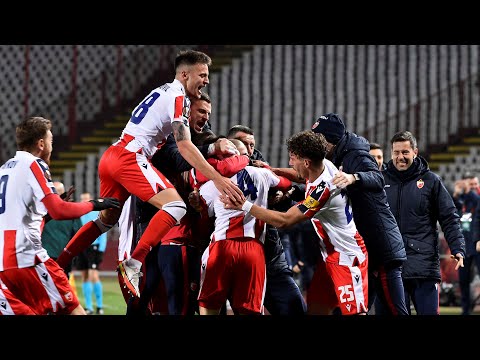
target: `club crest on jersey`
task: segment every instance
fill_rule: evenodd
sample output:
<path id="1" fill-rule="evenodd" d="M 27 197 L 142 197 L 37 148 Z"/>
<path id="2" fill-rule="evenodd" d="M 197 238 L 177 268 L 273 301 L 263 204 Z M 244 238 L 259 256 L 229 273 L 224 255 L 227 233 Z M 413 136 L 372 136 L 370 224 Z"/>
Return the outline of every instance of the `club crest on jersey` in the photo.
<path id="1" fill-rule="evenodd" d="M 423 188 L 424 184 L 424 181 L 421 179 L 417 181 L 417 185 L 418 189 L 419 189 Z"/>
<path id="2" fill-rule="evenodd" d="M 68 292 L 64 294 L 65 299 L 70 302 L 71 300 L 72 302 L 73 297 L 71 292 Z"/>

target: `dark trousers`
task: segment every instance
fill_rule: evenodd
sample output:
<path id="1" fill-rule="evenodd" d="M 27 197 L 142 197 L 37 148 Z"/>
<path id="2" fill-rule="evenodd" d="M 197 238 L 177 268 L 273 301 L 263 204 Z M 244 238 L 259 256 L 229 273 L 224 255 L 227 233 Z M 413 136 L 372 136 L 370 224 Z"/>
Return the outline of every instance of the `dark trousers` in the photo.
<path id="1" fill-rule="evenodd" d="M 385 266 L 380 266 L 377 271 L 369 271 L 369 309 L 371 309 L 374 303 L 375 315 L 409 315 L 409 309 L 405 296 L 404 284 L 402 278 L 402 266 L 400 262 L 394 262 Z"/>
<path id="2" fill-rule="evenodd" d="M 439 315 L 439 281 L 431 279 L 404 279 L 405 297 L 409 314 L 411 314 L 410 309 L 410 300 L 411 300 L 418 315 Z"/>
<path id="3" fill-rule="evenodd" d="M 286 271 L 282 271 L 274 274 L 267 274 L 267 281 L 265 298 L 264 303 L 265 307 L 271 315 L 304 315 L 307 309 L 305 301 L 299 288 L 290 273 Z"/>
<path id="4" fill-rule="evenodd" d="M 472 311 L 475 305 L 472 301 L 471 296 L 470 287 L 473 277 L 473 264 L 475 264 L 477 268 L 479 275 L 480 273 L 480 253 L 476 253 L 475 255 L 467 255 L 464 260 L 464 267 L 460 267 L 458 270 L 460 290 L 461 290 L 461 299 L 462 315 L 469 315 Z"/>
<path id="5" fill-rule="evenodd" d="M 165 290 L 165 294 L 161 294 L 166 301 L 169 315 L 193 315 L 198 311 L 197 296 L 198 296 L 200 272 L 200 255 L 198 249 L 190 246 L 178 245 L 157 245 L 147 256 L 145 263 L 144 276 L 142 280 L 141 293 L 140 299 L 131 299 L 127 305 L 127 315 L 134 316 L 141 316 L 149 313 L 148 307 L 152 298 L 159 295 L 157 291 L 160 282 L 163 281 Z"/>

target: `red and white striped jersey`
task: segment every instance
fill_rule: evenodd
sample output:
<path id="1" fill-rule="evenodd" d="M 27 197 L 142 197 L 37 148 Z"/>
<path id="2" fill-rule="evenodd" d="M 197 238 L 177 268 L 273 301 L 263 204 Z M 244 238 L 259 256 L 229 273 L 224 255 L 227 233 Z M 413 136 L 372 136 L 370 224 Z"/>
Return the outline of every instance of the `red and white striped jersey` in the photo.
<path id="1" fill-rule="evenodd" d="M 211 180 L 201 186 L 199 190 L 200 195 L 208 206 L 208 213 L 210 217 L 215 216 L 215 229 L 211 239 L 215 241 L 219 240 L 241 238 L 247 237 L 256 239 L 264 243 L 265 231 L 265 223 L 253 217 L 250 213 L 246 213 L 242 210 L 225 209 L 223 204 L 219 199 L 219 192 Z M 270 188 L 278 185 L 280 180 L 271 170 L 249 166 L 247 166 L 235 175 L 231 177 L 232 181 L 239 186 L 247 200 L 259 206 L 266 208 L 268 200 L 268 192 Z"/>
<path id="2" fill-rule="evenodd" d="M 26 151 L 17 151 L 15 157 L 7 161 L 0 169 L 0 271 L 12 268 L 23 268 L 32 266 L 39 262 L 45 262 L 49 257 L 46 251 L 42 246 L 41 237 L 42 222 L 47 210 L 42 201 L 45 196 L 56 192 L 47 164 L 41 159 Z"/>
<path id="3" fill-rule="evenodd" d="M 322 174 L 313 182 L 306 185 L 306 199 L 297 205 L 300 210 L 307 216 L 311 218 L 316 232 L 320 239 L 320 245 L 323 258 L 325 260 L 330 256 L 337 256 L 340 252 L 340 257 L 345 256 L 353 258 L 357 257 L 361 264 L 365 258 L 366 250 L 363 239 L 358 232 L 353 219 L 351 207 L 345 191 L 335 186 L 331 182 L 338 170 L 331 161 L 324 159 L 325 168 Z"/>
<path id="4" fill-rule="evenodd" d="M 128 145 L 124 147 L 129 151 L 136 152 L 142 149 L 144 154 L 147 158 L 151 158 L 172 131 L 172 122 L 177 121 L 183 122 L 185 126 L 189 127 L 188 119 L 190 110 L 190 100 L 186 95 L 185 90 L 181 82 L 175 79 L 173 82 L 165 84 L 151 91 L 133 111 L 130 120 L 125 127 L 120 138 L 120 140 L 113 145 L 119 143 L 126 135 L 129 139 Z"/>

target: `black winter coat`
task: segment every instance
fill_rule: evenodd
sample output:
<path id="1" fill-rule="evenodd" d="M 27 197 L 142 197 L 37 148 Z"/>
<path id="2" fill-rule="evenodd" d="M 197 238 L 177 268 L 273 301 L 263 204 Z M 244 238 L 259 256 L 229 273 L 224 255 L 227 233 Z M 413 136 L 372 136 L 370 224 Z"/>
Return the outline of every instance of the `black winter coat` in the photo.
<path id="1" fill-rule="evenodd" d="M 387 165 L 387 170 L 383 172 L 385 183 L 385 188 L 391 208 L 399 226 L 407 252 L 407 260 L 404 264 L 402 276 L 406 279 L 433 279 L 441 282 L 440 264 L 439 237 L 437 226 L 437 221 L 440 223 L 452 255 L 460 253 L 465 257 L 465 242 L 460 226 L 457 210 L 450 194 L 443 184 L 440 177 L 429 170 L 427 161 L 418 155 L 412 165 L 405 171 L 397 171 L 391 159 Z"/>
<path id="2" fill-rule="evenodd" d="M 359 232 L 363 237 L 368 252 L 370 269 L 375 270 L 381 265 L 385 265 L 395 261 L 406 261 L 406 254 L 404 244 L 398 227 L 394 217 L 389 207 L 384 189 L 384 180 L 376 162 L 369 152 L 370 148 L 369 143 L 366 139 L 350 132 L 346 132 L 335 147 L 332 161 L 338 168 L 342 166 L 344 172 L 359 175 L 360 180 L 347 187 L 347 194 L 351 203 L 354 221 Z"/>

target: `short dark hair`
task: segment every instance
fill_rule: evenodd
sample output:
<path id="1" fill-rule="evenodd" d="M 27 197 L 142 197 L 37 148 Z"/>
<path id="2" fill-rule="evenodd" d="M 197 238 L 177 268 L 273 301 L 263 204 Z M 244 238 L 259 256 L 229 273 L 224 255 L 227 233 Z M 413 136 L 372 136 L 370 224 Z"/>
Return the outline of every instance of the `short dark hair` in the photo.
<path id="1" fill-rule="evenodd" d="M 383 149 L 381 145 L 377 143 L 373 142 L 370 142 L 370 150 L 374 150 L 379 149 L 383 151 Z"/>
<path id="2" fill-rule="evenodd" d="M 27 150 L 31 150 L 34 148 L 38 141 L 45 138 L 47 133 L 52 127 L 51 120 L 41 117 L 31 117 L 24 120 L 16 127 L 16 141 L 18 150 L 22 151 Z"/>
<path id="3" fill-rule="evenodd" d="M 226 137 L 224 136 L 218 136 L 210 130 L 206 130 L 199 133 L 195 132 L 192 132 L 191 136 L 191 140 L 194 145 L 198 146 L 210 144 L 215 143 L 218 139 Z"/>
<path id="4" fill-rule="evenodd" d="M 252 129 L 246 126 L 242 125 L 235 125 L 231 127 L 227 134 L 227 137 L 230 138 L 234 138 L 237 133 L 239 132 L 243 132 L 250 135 L 254 135 L 254 133 Z"/>
<path id="5" fill-rule="evenodd" d="M 318 164 L 322 162 L 327 152 L 327 141 L 322 133 L 317 133 L 311 131 L 311 130 L 307 130 L 295 134 L 286 140 L 287 148 L 289 152 L 302 158 L 307 158 L 311 160 L 314 164 Z"/>
<path id="6" fill-rule="evenodd" d="M 206 64 L 207 66 L 211 66 L 212 62 L 211 58 L 206 54 L 202 52 L 194 50 L 183 50 L 185 51 L 180 51 L 177 55 L 175 59 L 174 66 L 176 72 L 179 67 L 183 65 L 187 65 L 189 66 L 197 64 Z"/>
<path id="7" fill-rule="evenodd" d="M 197 101 L 205 101 L 210 104 L 211 104 L 211 99 L 209 95 L 205 92 L 202 91 L 200 97 L 201 98 L 195 98 L 191 99 L 192 102 Z"/>
<path id="8" fill-rule="evenodd" d="M 395 134 L 390 141 L 392 146 L 394 142 L 400 142 L 409 141 L 412 149 L 416 149 L 417 147 L 417 141 L 416 139 L 411 132 L 407 131 L 400 131 Z"/>

